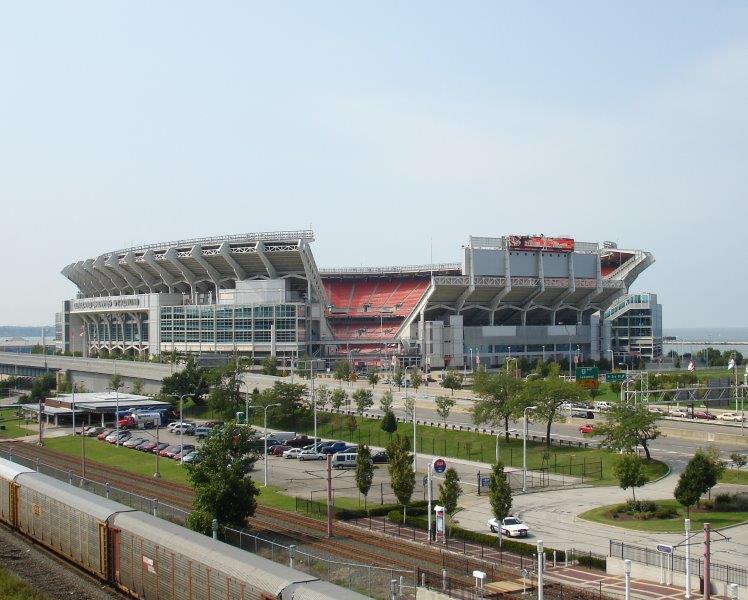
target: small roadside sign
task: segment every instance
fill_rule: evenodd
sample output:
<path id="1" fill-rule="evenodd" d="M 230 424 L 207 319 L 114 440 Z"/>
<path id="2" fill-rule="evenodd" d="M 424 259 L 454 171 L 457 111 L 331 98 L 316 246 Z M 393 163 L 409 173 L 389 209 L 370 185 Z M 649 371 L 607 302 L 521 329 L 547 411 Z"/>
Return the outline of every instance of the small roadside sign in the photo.
<path id="1" fill-rule="evenodd" d="M 616 382 L 624 382 L 626 378 L 626 374 L 623 372 L 614 372 L 610 373 L 606 373 L 605 378 L 606 383 Z"/>
<path id="2" fill-rule="evenodd" d="M 435 458 L 432 464 L 433 469 L 435 473 L 440 474 L 444 473 L 447 467 L 446 462 L 443 458 Z"/>
<path id="3" fill-rule="evenodd" d="M 489 487 L 490 483 L 490 477 L 486 476 L 481 476 L 480 483 L 481 487 Z"/>
<path id="4" fill-rule="evenodd" d="M 673 552 L 673 546 L 664 544 L 658 544 L 657 547 L 657 551 L 663 554 L 672 554 Z"/>

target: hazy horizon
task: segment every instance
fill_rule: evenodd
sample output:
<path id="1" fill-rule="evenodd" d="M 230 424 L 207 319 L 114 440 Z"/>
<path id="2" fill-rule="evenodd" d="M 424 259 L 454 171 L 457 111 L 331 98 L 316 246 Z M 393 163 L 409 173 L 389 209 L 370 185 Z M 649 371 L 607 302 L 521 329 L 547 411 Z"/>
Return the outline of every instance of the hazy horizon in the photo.
<path id="1" fill-rule="evenodd" d="M 3 238 L 10 253 L 0 264 L 5 293 L 0 296 L 0 319 L 9 323 L 49 323 L 76 288 L 59 273 L 66 264 L 135 244 L 246 232 L 314 228 L 317 240 L 312 246 L 319 266 L 415 264 L 435 262 L 456 262 L 469 235 L 566 234 L 583 241 L 612 241 L 653 252 L 656 260 L 631 289 L 658 293 L 665 326 L 748 327 L 748 318 L 739 312 L 748 284 L 739 267 L 746 219 L 745 186 L 748 164 L 748 4 L 740 2 L 509 3 L 477 2 L 449 5 L 418 2 L 395 4 L 185 2 L 178 4 L 51 2 L 7 4 L 0 26 L 0 66 L 5 90 L 0 97 L 0 149 Z"/>

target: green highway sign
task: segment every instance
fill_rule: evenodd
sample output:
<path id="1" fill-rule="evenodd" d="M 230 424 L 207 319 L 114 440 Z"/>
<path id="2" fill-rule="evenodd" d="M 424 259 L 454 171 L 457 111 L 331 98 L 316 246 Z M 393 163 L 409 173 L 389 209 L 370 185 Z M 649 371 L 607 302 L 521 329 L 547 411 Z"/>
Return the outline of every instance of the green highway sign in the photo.
<path id="1" fill-rule="evenodd" d="M 578 381 L 587 380 L 597 380 L 599 377 L 599 369 L 596 367 L 576 367 L 576 375 L 575 379 Z"/>
<path id="2" fill-rule="evenodd" d="M 606 373 L 605 379 L 607 383 L 614 382 L 624 382 L 626 378 L 625 372 L 615 372 L 611 373 Z"/>

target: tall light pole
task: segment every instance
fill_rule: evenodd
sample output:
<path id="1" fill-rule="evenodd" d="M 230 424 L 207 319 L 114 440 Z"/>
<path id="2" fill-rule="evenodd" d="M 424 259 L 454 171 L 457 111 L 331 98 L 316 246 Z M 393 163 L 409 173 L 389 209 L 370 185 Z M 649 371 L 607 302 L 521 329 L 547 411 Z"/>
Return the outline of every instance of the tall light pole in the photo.
<path id="1" fill-rule="evenodd" d="M 690 542 L 691 522 L 689 517 L 684 520 L 685 540 L 685 600 L 691 600 L 691 589 L 690 566 Z"/>
<path id="2" fill-rule="evenodd" d="M 275 404 L 270 404 L 264 407 L 264 487 L 267 487 L 268 478 L 267 463 L 267 412 L 269 408 L 274 407 L 278 407 L 282 405 L 279 403 L 273 403 Z"/>
<path id="3" fill-rule="evenodd" d="M 184 463 L 183 462 L 183 440 L 184 430 L 183 407 L 183 402 L 184 398 L 194 397 L 194 394 L 185 394 L 181 395 L 175 395 L 175 397 L 178 397 L 180 401 L 180 464 Z"/>
<path id="4" fill-rule="evenodd" d="M 630 596 L 631 586 L 630 587 L 631 573 L 632 562 L 629 558 L 624 561 L 625 586 L 625 600 L 630 600 Z"/>
<path id="5" fill-rule="evenodd" d="M 121 382 L 116 382 L 116 384 L 108 388 L 111 391 L 115 391 L 116 399 L 115 414 L 115 418 L 116 446 L 120 446 L 119 433 L 119 395 L 118 391 L 122 384 Z M 114 374 L 116 378 L 116 361 L 114 366 L 115 372 Z"/>
<path id="6" fill-rule="evenodd" d="M 526 492 L 527 458 L 527 449 L 526 447 L 528 431 L 528 411 L 534 410 L 538 407 L 535 406 L 529 406 L 524 408 L 523 440 L 523 487 L 522 489 L 523 493 Z"/>

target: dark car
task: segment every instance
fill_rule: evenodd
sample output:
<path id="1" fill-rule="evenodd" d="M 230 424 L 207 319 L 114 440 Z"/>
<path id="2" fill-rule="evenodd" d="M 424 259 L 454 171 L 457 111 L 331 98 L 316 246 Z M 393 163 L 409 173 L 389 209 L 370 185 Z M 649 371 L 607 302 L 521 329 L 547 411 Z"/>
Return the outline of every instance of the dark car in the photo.
<path id="1" fill-rule="evenodd" d="M 716 415 L 707 411 L 694 411 L 693 415 L 695 419 L 714 420 L 716 419 Z"/>
<path id="2" fill-rule="evenodd" d="M 84 435 L 88 437 L 96 437 L 106 429 L 103 427 L 90 427 L 92 428 L 88 428 L 85 432 Z"/>
<path id="3" fill-rule="evenodd" d="M 160 443 L 154 446 L 151 450 L 152 453 L 156 454 L 160 454 L 161 452 L 162 451 L 170 446 L 170 444 L 165 442 L 160 442 Z"/>
<path id="4" fill-rule="evenodd" d="M 309 445 L 314 443 L 315 440 L 305 435 L 301 435 L 294 438 L 285 442 L 285 445 L 296 448 L 302 448 Z"/>
<path id="5" fill-rule="evenodd" d="M 145 452 L 149 452 L 153 450 L 156 446 L 156 442 L 151 440 L 147 440 L 136 447 L 137 450 Z"/>
<path id="6" fill-rule="evenodd" d="M 345 448 L 349 446 L 346 442 L 338 441 L 328 445 L 321 447 L 321 452 L 325 454 L 334 454 L 341 451 L 345 450 Z"/>
<path id="7" fill-rule="evenodd" d="M 375 464 L 379 464 L 388 463 L 389 459 L 388 454 L 384 451 L 378 451 L 372 455 L 372 462 Z"/>
<path id="8" fill-rule="evenodd" d="M 572 412 L 572 417 L 576 418 L 585 419 L 594 419 L 594 412 L 586 410 L 578 410 Z"/>
<path id="9" fill-rule="evenodd" d="M 269 450 L 268 455 L 272 454 L 274 456 L 280 456 L 282 455 L 284 451 L 288 450 L 292 447 L 282 444 L 277 444 L 272 447 L 272 450 Z"/>
<path id="10" fill-rule="evenodd" d="M 115 431 L 114 429 L 108 428 L 96 435 L 96 436 L 98 440 L 105 440 L 106 437 Z"/>
<path id="11" fill-rule="evenodd" d="M 185 444 L 183 448 L 183 451 L 178 450 L 173 456 L 170 457 L 174 459 L 175 460 L 180 460 L 182 456 L 182 455 L 186 455 L 191 452 L 195 450 L 195 446 L 190 444 Z"/>

